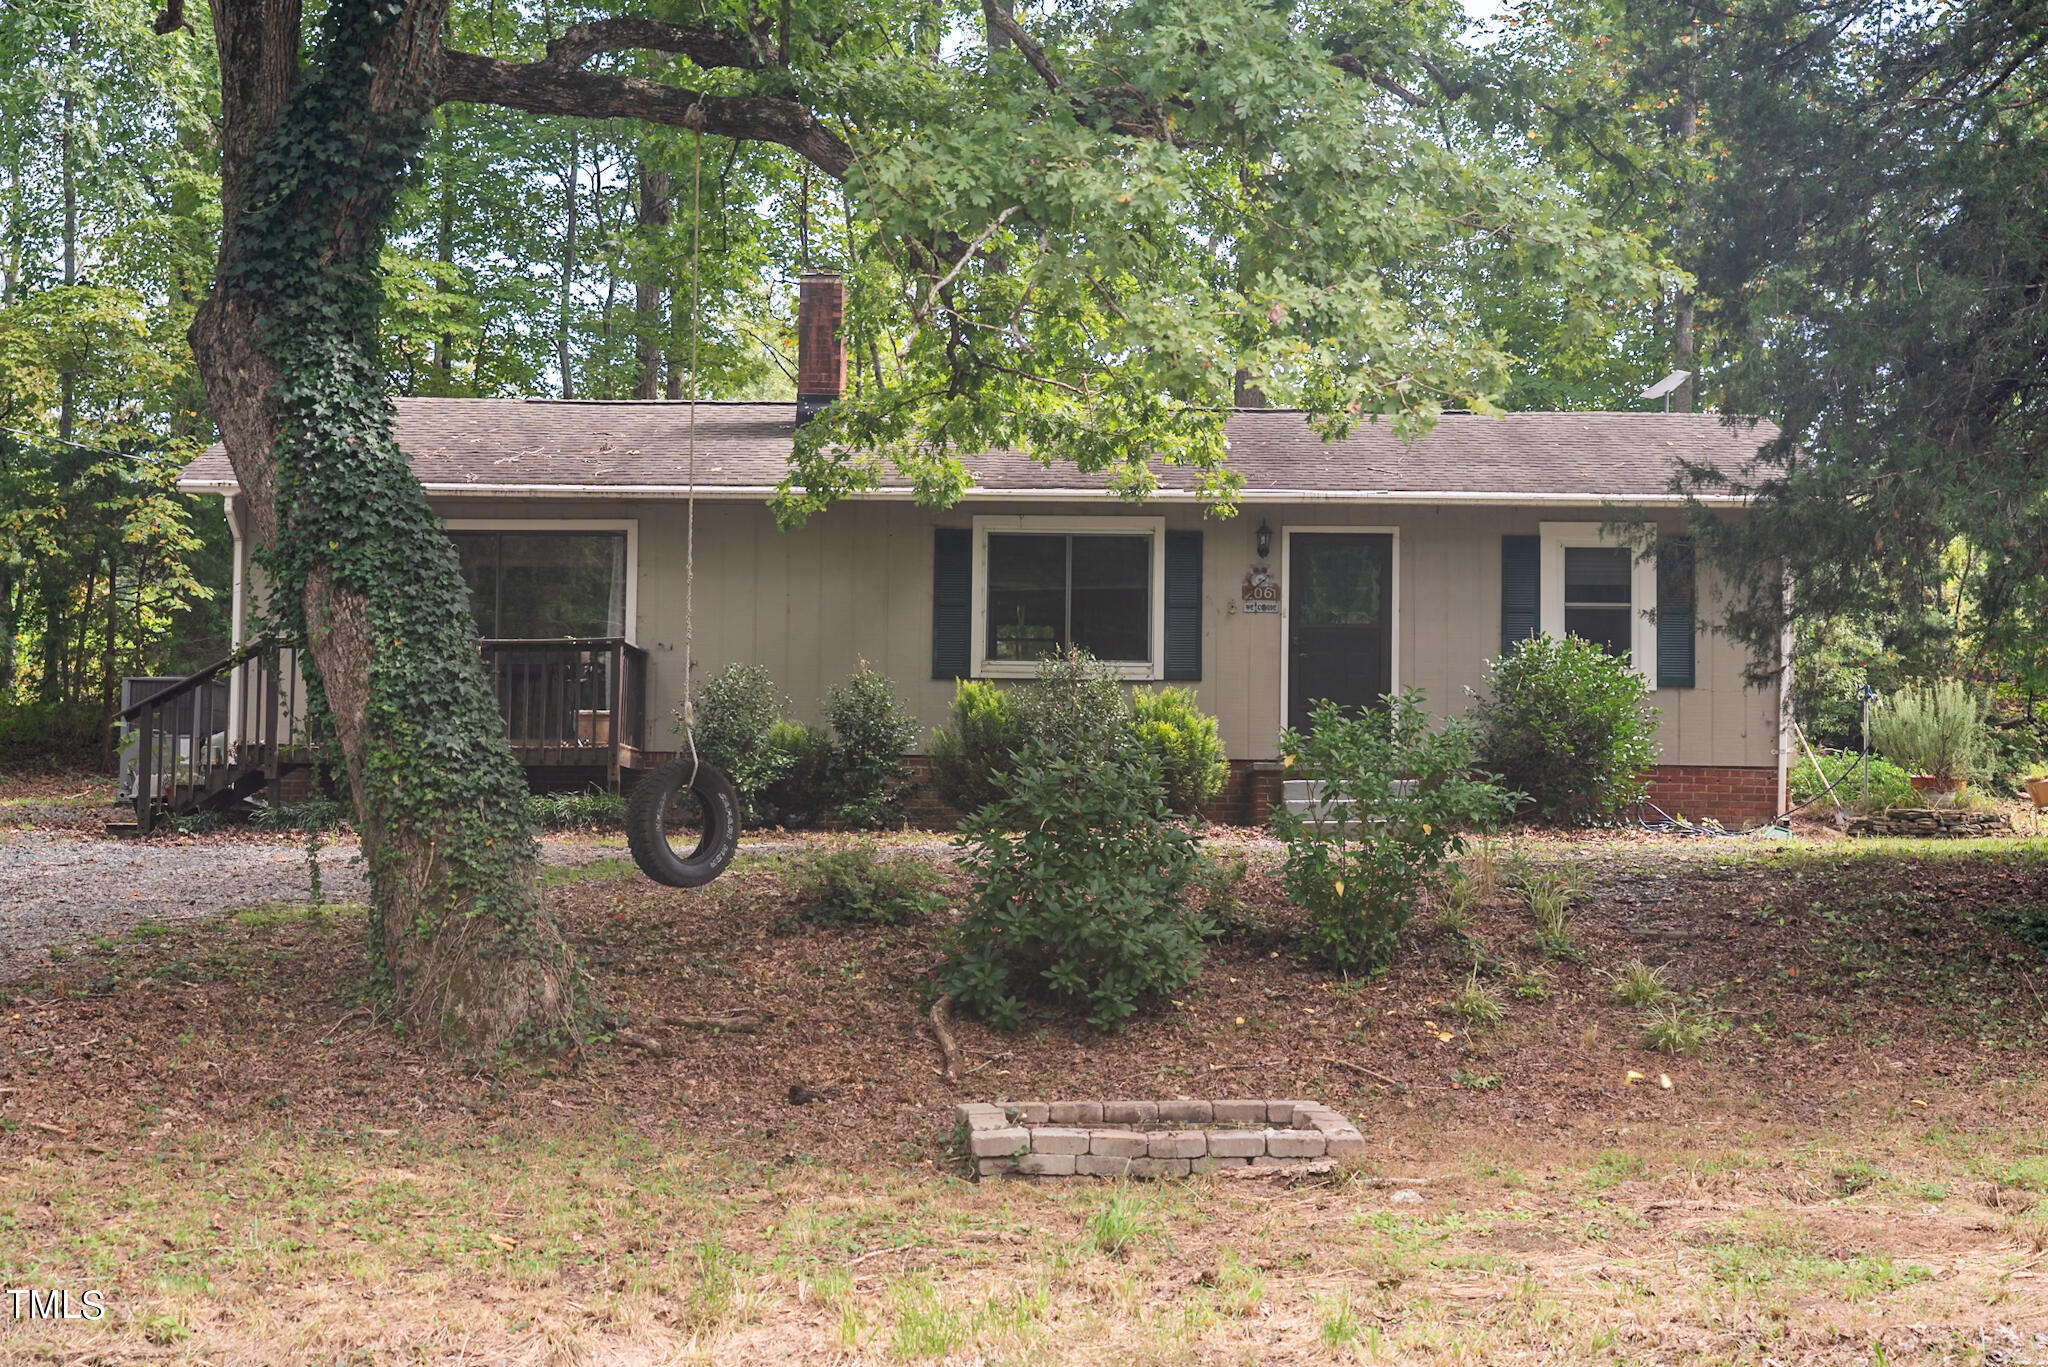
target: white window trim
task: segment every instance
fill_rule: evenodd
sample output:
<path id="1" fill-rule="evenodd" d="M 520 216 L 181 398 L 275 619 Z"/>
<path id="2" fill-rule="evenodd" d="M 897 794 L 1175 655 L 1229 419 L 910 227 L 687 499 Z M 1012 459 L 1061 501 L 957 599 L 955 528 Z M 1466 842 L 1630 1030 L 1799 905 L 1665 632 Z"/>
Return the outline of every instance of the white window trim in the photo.
<path id="1" fill-rule="evenodd" d="M 972 576 L 973 614 L 972 677 L 994 679 L 1035 677 L 1037 662 L 988 659 L 987 546 L 989 533 L 1148 535 L 1153 539 L 1150 584 L 1149 661 L 1139 662 L 1111 662 L 1126 681 L 1151 681 L 1163 678 L 1165 529 L 1164 517 L 1072 516 L 978 516 L 973 519 L 974 542 Z"/>
<path id="2" fill-rule="evenodd" d="M 1398 695 L 1402 686 L 1401 616 L 1402 608 L 1402 533 L 1398 526 L 1359 526 L 1339 524 L 1317 524 L 1301 526 L 1285 525 L 1280 529 L 1280 573 L 1279 580 L 1281 635 L 1279 655 L 1279 731 L 1289 726 L 1289 663 L 1291 655 L 1291 601 L 1290 582 L 1293 540 L 1296 535 L 1338 534 L 1370 534 L 1391 536 L 1390 629 L 1390 693 Z"/>
<path id="3" fill-rule="evenodd" d="M 1637 555 L 1638 539 L 1650 529 L 1646 527 L 1625 527 L 1608 530 L 1605 524 L 1594 522 L 1540 522 L 1540 626 L 1544 634 L 1559 638 L 1565 634 L 1564 553 L 1567 548 L 1626 548 L 1631 554 L 1631 666 L 1655 687 L 1656 633 L 1654 617 L 1657 589 L 1656 559 Z"/>
<path id="4" fill-rule="evenodd" d="M 593 520 L 589 519 L 443 519 L 442 528 L 451 532 L 474 531 L 595 532 L 625 533 L 626 578 L 623 634 L 628 643 L 637 643 L 639 559 L 638 556 L 638 519 Z"/>

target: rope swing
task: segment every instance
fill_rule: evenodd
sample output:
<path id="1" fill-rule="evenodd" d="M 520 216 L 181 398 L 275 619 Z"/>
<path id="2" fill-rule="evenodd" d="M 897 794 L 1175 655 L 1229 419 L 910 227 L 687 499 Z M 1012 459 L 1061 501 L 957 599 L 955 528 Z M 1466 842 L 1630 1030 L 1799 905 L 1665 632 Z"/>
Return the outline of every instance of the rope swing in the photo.
<path id="1" fill-rule="evenodd" d="M 694 534 L 697 487 L 697 422 L 701 321 L 701 130 L 693 133 L 693 189 L 690 270 L 691 297 L 690 376 L 687 409 L 687 486 L 682 727 L 687 753 L 656 768 L 634 787 L 627 813 L 628 843 L 637 866 L 651 879 L 670 886 L 695 887 L 709 883 L 723 872 L 736 852 L 739 823 L 737 795 L 727 774 L 700 759 L 694 736 Z M 689 853 L 679 852 L 671 840 L 672 826 L 687 836 L 689 827 L 674 820 L 686 804 L 694 804 L 699 817 L 698 838 Z"/>

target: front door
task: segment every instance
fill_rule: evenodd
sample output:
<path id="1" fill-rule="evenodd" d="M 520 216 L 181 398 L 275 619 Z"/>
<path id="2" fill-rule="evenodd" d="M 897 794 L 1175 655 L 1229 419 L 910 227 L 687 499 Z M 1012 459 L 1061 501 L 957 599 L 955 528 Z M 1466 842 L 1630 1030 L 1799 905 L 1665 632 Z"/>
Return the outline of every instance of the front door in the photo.
<path id="1" fill-rule="evenodd" d="M 1393 689 L 1393 535 L 1386 533 L 1310 533 L 1298 531 L 1289 536 L 1287 627 L 1288 673 L 1287 722 L 1296 731 L 1307 731 L 1313 704 L 1328 698 L 1352 713 L 1376 704 Z"/>

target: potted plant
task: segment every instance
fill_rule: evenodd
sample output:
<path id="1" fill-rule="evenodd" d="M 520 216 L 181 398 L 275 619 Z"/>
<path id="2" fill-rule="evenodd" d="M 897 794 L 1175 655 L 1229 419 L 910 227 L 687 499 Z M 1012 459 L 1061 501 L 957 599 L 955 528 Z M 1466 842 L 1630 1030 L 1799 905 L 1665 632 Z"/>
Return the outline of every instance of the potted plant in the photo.
<path id="1" fill-rule="evenodd" d="M 1925 689 L 1905 689 L 1894 694 L 1871 713 L 1870 728 L 1872 747 L 1908 771 L 1916 792 L 1953 795 L 1962 789 L 1983 745 L 1983 707 L 1976 695 L 1961 682 L 1946 681 Z"/>

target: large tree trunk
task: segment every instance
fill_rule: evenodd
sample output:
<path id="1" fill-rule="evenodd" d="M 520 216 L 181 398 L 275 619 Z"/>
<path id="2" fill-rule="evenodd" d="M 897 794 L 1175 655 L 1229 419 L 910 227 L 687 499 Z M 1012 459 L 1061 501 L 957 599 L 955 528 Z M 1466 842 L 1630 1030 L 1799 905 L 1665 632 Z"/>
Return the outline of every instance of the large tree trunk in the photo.
<path id="1" fill-rule="evenodd" d="M 524 787 L 483 673 L 456 559 L 395 443 L 375 350 L 377 250 L 399 172 L 427 129 L 446 0 L 371 7 L 334 0 L 324 50 L 297 81 L 300 17 L 295 0 L 212 0 L 223 85 L 223 236 L 214 287 L 190 330 L 210 404 L 249 506 L 254 540 L 270 557 L 273 616 L 303 633 L 316 695 L 324 700 L 357 811 L 375 906 L 371 943 L 397 1018 L 465 1054 L 561 1044 L 577 1027 L 577 968 L 540 894 L 536 849 L 523 812 Z"/>
<path id="2" fill-rule="evenodd" d="M 649 165 L 643 157 L 636 165 L 638 188 L 637 224 L 643 253 L 637 263 L 635 289 L 636 380 L 634 398 L 649 400 L 661 397 L 664 378 L 665 354 L 661 307 L 662 283 L 654 265 L 659 256 L 654 249 L 661 233 L 671 221 L 669 178 L 667 172 Z"/>

